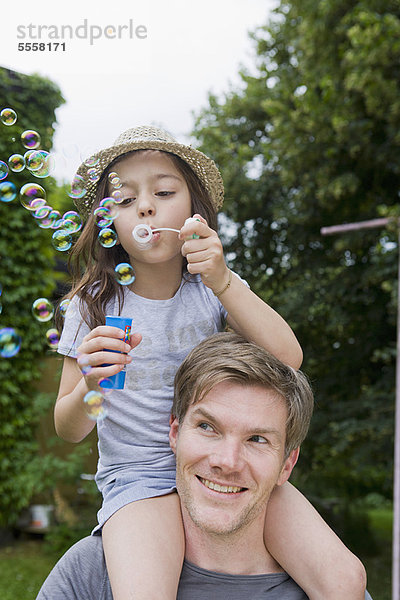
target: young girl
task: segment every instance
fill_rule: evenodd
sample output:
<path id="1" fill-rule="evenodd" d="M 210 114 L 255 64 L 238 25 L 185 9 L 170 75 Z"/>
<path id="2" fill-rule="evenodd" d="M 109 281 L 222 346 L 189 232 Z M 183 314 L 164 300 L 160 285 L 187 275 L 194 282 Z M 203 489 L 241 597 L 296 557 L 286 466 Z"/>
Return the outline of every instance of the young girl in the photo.
<path id="1" fill-rule="evenodd" d="M 126 367 L 125 388 L 107 393 L 108 416 L 97 423 L 99 442 L 99 458 L 96 482 L 104 497 L 96 531 L 101 531 L 114 600 L 142 599 L 175 600 L 184 552 L 184 542 L 178 497 L 175 491 L 175 460 L 167 442 L 175 371 L 190 350 L 206 337 L 225 328 L 226 323 L 245 337 L 262 346 L 294 368 L 300 367 L 302 356 L 300 347 L 291 329 L 279 315 L 252 292 L 244 282 L 227 268 L 217 232 L 217 212 L 223 201 L 223 186 L 220 174 L 213 161 L 197 150 L 178 143 L 164 131 L 150 127 L 141 127 L 124 132 L 110 148 L 100 151 L 78 169 L 87 193 L 74 201 L 88 221 L 71 254 L 75 277 L 59 348 L 65 359 L 55 411 L 56 432 L 67 441 L 80 442 L 92 429 L 95 423 L 88 418 L 83 399 L 89 390 L 99 390 L 99 380 L 116 374 Z M 361 583 L 354 578 L 360 573 L 359 564 L 294 488 L 286 483 L 268 512 L 268 548 L 312 598 L 364 598 Z M 97 240 L 99 231 L 93 212 L 102 200 L 113 193 L 123 199 L 116 206 L 118 212 L 112 225 L 118 237 L 117 245 L 105 249 Z M 127 342 L 121 329 L 104 325 L 106 314 L 132 318 L 134 335 Z M 131 232 L 138 225 L 179 230 L 179 234 L 169 231 L 155 231 L 149 244 L 137 244 Z M 135 281 L 123 287 L 115 278 L 115 265 L 125 262 L 134 266 Z M 342 578 L 344 584 L 338 587 L 338 577 Z"/>

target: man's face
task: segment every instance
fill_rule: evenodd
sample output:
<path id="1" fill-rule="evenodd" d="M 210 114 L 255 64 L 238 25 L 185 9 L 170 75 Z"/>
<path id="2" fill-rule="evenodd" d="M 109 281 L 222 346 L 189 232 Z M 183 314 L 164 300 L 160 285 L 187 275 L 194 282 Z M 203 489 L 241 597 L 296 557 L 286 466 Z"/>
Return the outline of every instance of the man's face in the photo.
<path id="1" fill-rule="evenodd" d="M 188 516 L 194 524 L 202 530 L 211 534 L 226 535 L 236 532 L 257 519 L 264 520 L 267 502 L 274 486 L 283 484 L 288 478 L 298 456 L 298 450 L 293 451 L 289 457 L 284 460 L 287 411 L 285 401 L 274 391 L 261 386 L 248 386 L 225 380 L 214 387 L 201 402 L 190 406 L 180 428 L 176 419 L 172 422 L 170 434 L 171 447 L 176 454 L 177 466 L 177 488 L 180 496 L 184 518 Z"/>

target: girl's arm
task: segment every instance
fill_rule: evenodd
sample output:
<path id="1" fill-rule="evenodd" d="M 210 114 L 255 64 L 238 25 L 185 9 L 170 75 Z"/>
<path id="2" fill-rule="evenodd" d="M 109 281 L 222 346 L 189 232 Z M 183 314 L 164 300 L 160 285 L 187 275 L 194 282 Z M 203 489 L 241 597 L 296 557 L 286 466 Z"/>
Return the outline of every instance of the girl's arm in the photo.
<path id="1" fill-rule="evenodd" d="M 265 524 L 264 537 L 265 543 L 269 551 L 279 563 L 300 586 L 311 600 L 364 600 L 366 585 L 366 572 L 361 562 L 341 541 L 329 527 L 310 503 L 294 486 L 288 482 L 275 488 L 269 500 Z"/>
<path id="2" fill-rule="evenodd" d="M 225 263 L 221 241 L 215 231 L 209 228 L 204 218 L 197 214 L 193 216 L 199 221 L 187 223 L 181 230 L 179 239 L 186 239 L 181 251 L 188 261 L 188 271 L 193 274 L 200 273 L 203 283 L 217 295 L 228 313 L 228 325 L 247 339 L 266 349 L 282 361 L 296 369 L 300 367 L 302 360 L 302 350 L 292 330 L 282 317 L 248 288 L 238 277 L 232 275 Z M 200 239 L 187 239 L 195 233 L 200 236 Z"/>
<path id="3" fill-rule="evenodd" d="M 119 372 L 128 363 L 133 359 L 127 353 L 141 341 L 141 336 L 135 333 L 132 337 L 129 344 L 123 341 L 125 333 L 116 327 L 100 326 L 91 331 L 88 335 L 84 337 L 82 343 L 78 349 L 79 356 L 78 360 L 70 357 L 65 357 L 59 389 L 54 412 L 55 428 L 58 435 L 65 440 L 71 442 L 79 442 L 86 437 L 95 426 L 95 422 L 89 418 L 85 410 L 84 397 L 89 390 L 100 390 L 98 383 L 100 379 L 109 377 Z M 79 364 L 90 366 L 90 372 L 85 375 L 82 374 Z M 108 353 L 107 350 L 114 350 Z"/>

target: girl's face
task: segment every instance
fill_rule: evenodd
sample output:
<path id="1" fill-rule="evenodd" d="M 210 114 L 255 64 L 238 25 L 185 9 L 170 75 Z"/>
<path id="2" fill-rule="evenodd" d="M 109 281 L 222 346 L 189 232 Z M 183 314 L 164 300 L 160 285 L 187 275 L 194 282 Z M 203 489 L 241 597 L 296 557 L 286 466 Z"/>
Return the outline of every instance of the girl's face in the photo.
<path id="1" fill-rule="evenodd" d="M 167 262 L 173 260 L 182 265 L 181 247 L 183 242 L 178 239 L 178 234 L 174 232 L 162 231 L 154 234 L 152 242 L 144 247 L 135 242 L 131 232 L 137 224 L 145 224 L 154 229 L 160 227 L 168 227 L 180 230 L 186 219 L 191 216 L 191 199 L 189 190 L 184 178 L 166 153 L 159 151 L 148 150 L 130 154 L 119 161 L 113 168 L 118 175 L 122 184 L 120 191 L 124 200 L 118 205 L 120 211 L 114 222 L 119 241 L 134 262 L 154 263 Z"/>

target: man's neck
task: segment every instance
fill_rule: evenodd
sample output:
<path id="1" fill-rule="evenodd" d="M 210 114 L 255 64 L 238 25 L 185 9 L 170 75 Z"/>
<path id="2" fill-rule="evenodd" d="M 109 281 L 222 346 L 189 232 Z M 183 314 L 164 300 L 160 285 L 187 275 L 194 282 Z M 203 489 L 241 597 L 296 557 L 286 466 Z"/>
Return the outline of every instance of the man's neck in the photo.
<path id="1" fill-rule="evenodd" d="M 237 532 L 226 535 L 211 534 L 198 528 L 189 517 L 184 515 L 185 543 L 185 559 L 202 568 L 212 571 L 231 574 L 249 575 L 282 572 L 283 570 L 266 549 L 263 538 L 263 523 L 253 523 L 248 528 L 244 528 Z"/>

